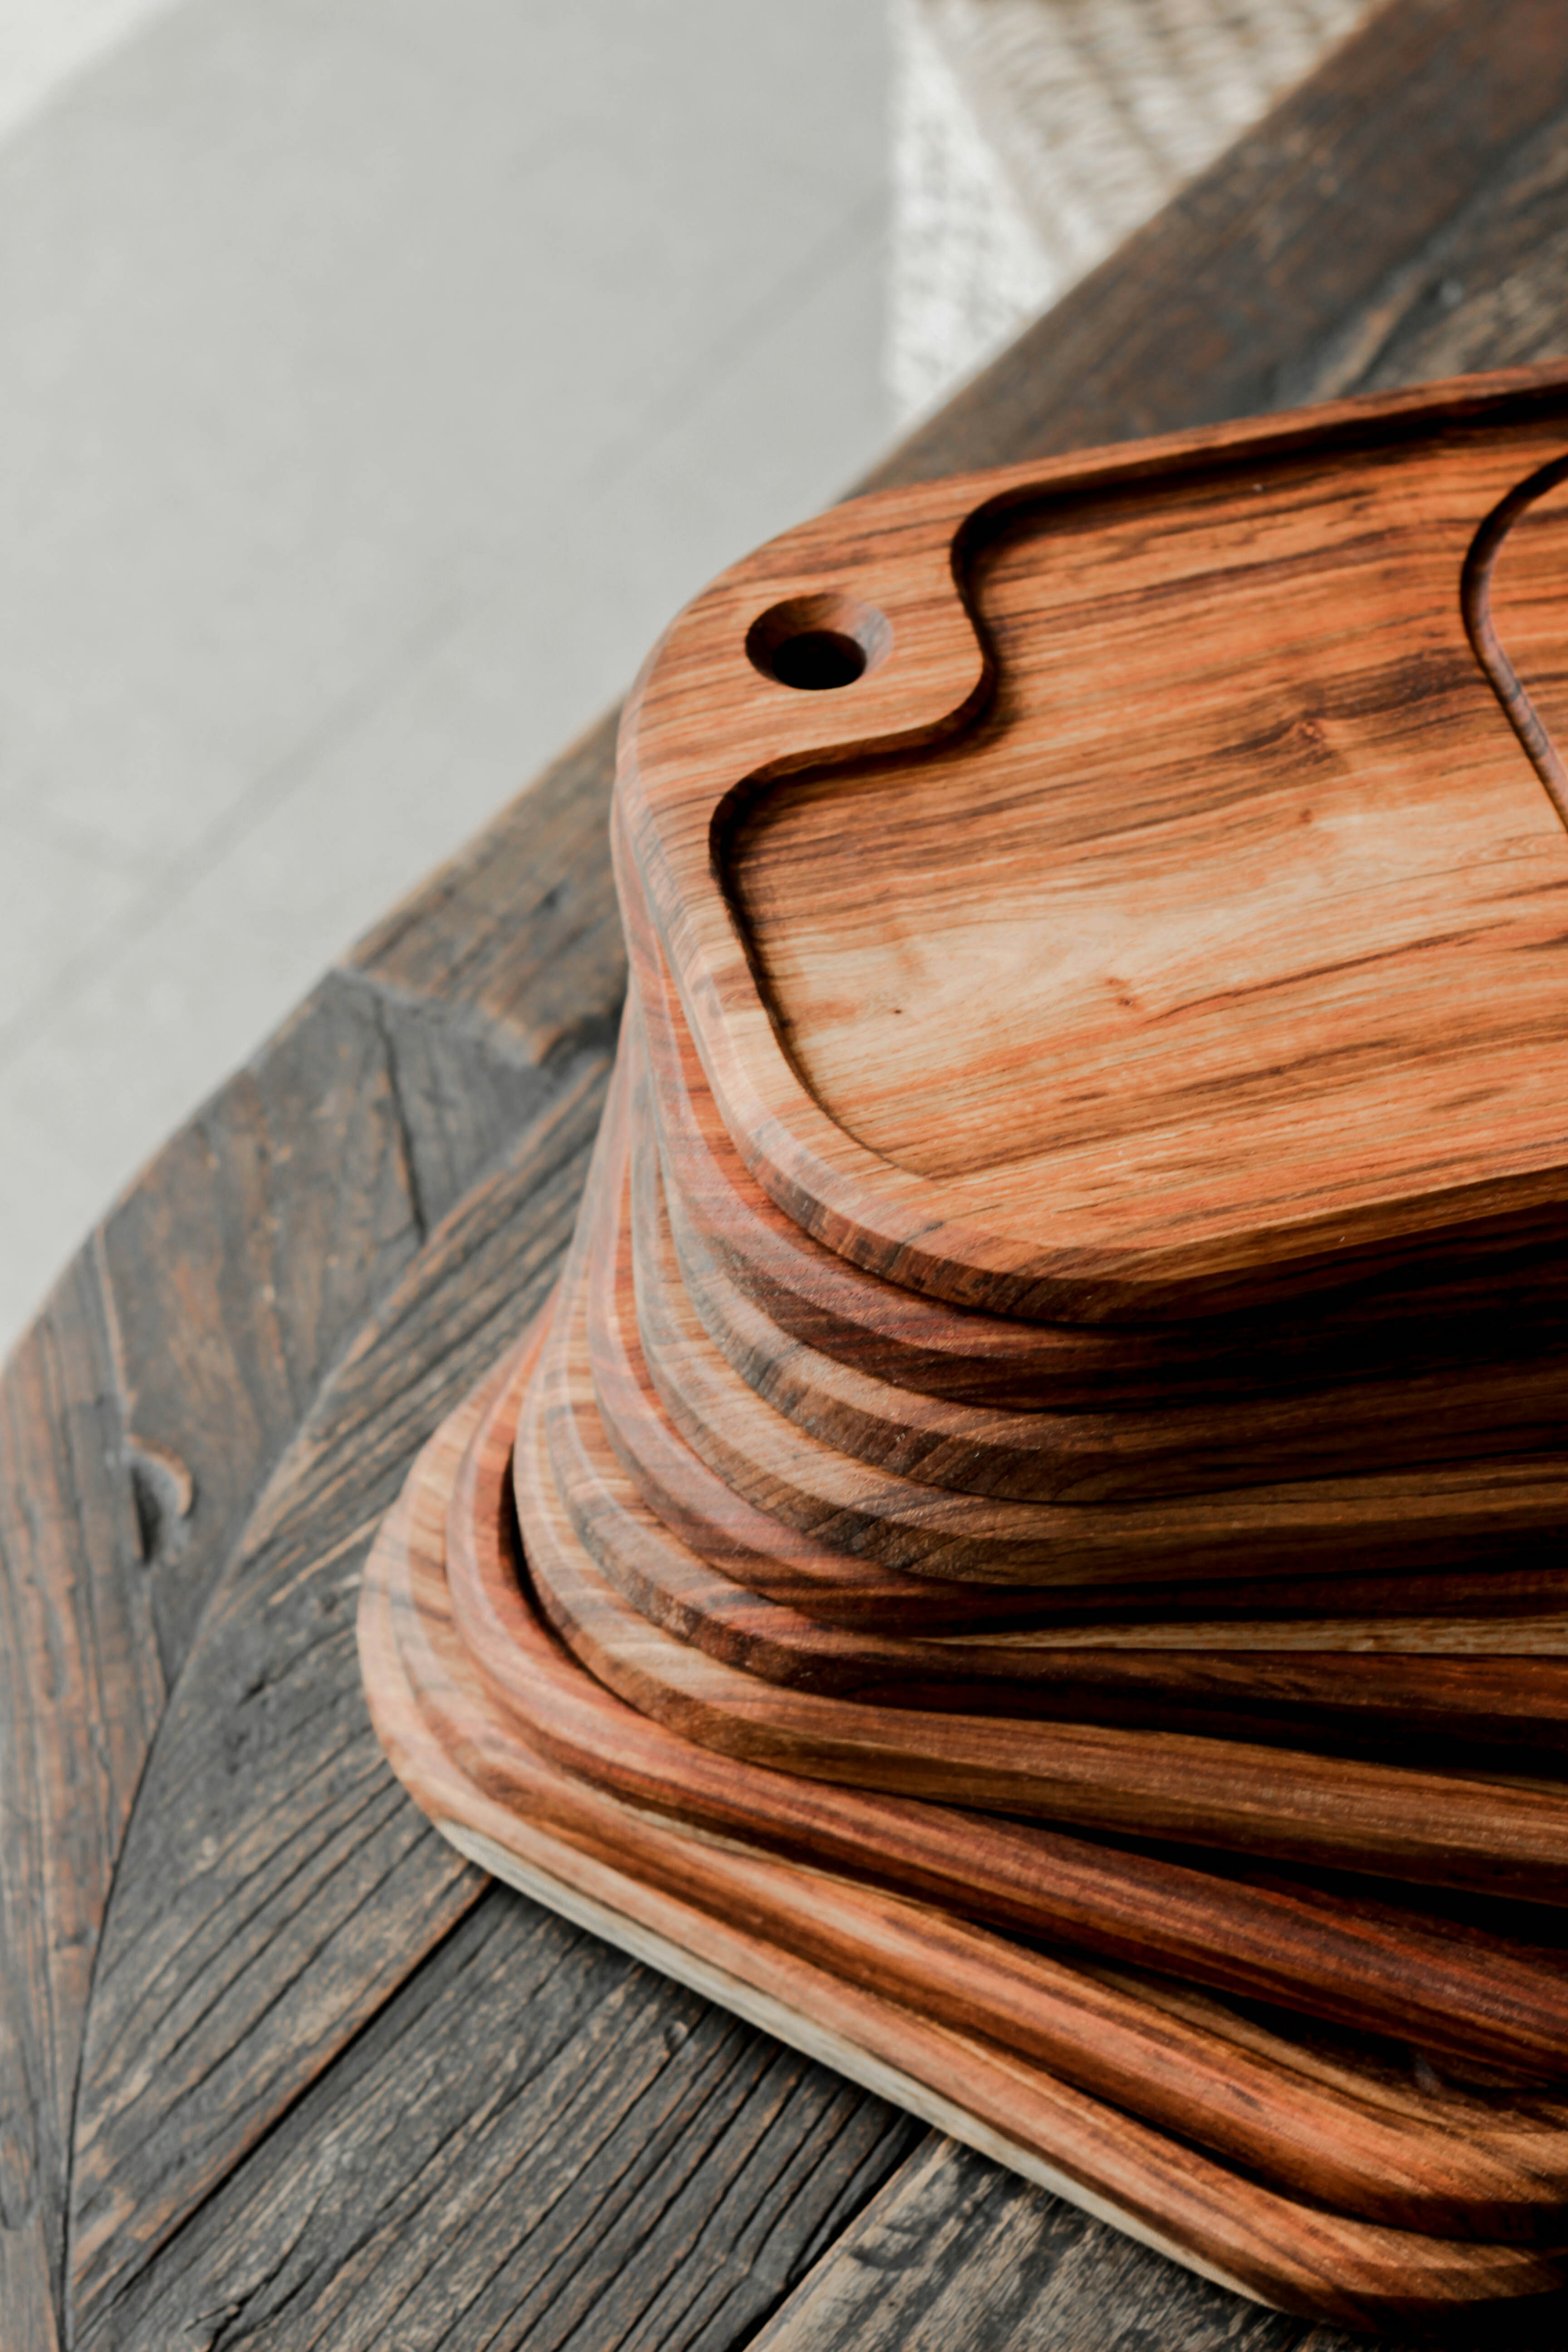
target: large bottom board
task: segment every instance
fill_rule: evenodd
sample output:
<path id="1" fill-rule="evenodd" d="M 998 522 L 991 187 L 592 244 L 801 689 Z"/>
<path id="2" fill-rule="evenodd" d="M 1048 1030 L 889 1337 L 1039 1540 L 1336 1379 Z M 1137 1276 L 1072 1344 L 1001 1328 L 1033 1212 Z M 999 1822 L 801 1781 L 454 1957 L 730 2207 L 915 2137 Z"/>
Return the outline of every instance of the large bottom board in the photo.
<path id="1" fill-rule="evenodd" d="M 1544 2247 L 1439 2239 L 1337 2217 L 1268 2192 L 991 2042 L 924 2018 L 747 1927 L 817 1880 L 825 1895 L 855 1900 L 847 1884 L 631 1807 L 557 1765 L 470 1655 L 455 1624 L 447 1574 L 447 1528 L 453 1515 L 472 1517 L 488 1467 L 497 1495 L 504 1494 L 505 1444 L 538 1346 L 536 1338 L 441 1428 L 426 1450 L 371 1556 L 362 1605 L 360 1636 L 364 1678 L 377 1730 L 400 1778 L 447 1837 L 473 1861 L 644 1961 L 1191 2269 L 1251 2298 L 1363 2326 L 1425 2323 L 1481 2302 L 1536 2303 L 1560 2287 L 1561 2263 Z"/>

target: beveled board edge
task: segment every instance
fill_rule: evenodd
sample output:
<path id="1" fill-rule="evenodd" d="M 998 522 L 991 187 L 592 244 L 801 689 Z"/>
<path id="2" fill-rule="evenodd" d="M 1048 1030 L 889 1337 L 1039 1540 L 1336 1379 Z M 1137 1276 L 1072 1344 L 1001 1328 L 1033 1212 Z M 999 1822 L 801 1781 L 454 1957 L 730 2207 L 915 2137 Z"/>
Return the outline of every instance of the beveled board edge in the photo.
<path id="1" fill-rule="evenodd" d="M 1263 1277 L 1226 1241 L 1175 1242 L 1158 1249 L 1037 1244 L 952 1218 L 942 1184 L 896 1166 L 847 1134 L 802 1083 L 775 1030 L 722 880 L 723 839 L 735 811 L 771 781 L 859 757 L 921 746 L 959 731 L 986 706 L 989 658 L 963 597 L 964 544 L 1035 499 L 1183 476 L 1217 461 L 1383 446 L 1406 432 L 1568 418 L 1568 362 L 1554 362 L 1188 431 L 865 496 L 784 534 L 728 570 L 679 614 L 647 659 L 621 719 L 616 787 L 616 863 L 635 863 L 721 1118 L 754 1176 L 781 1209 L 842 1255 L 901 1285 L 996 1313 L 1068 1321 L 1155 1319 L 1196 1302 L 1212 1312 L 1237 1283 L 1247 1298 L 1289 1295 L 1385 1238 L 1382 1206 L 1311 1216 L 1293 1229 L 1289 1261 Z M 794 692 L 755 667 L 745 648 L 779 609 L 795 605 L 809 626 L 861 631 L 870 657 L 848 695 Z M 1445 1225 L 1560 1202 L 1560 1180 L 1481 1181 L 1442 1194 Z M 1502 706 L 1538 769 L 1529 731 L 1495 677 Z M 1488 674 L 1484 605 L 1471 640 Z M 1403 1209 L 1401 1233 L 1420 1223 Z"/>
<path id="2" fill-rule="evenodd" d="M 535 1820 L 520 1790 L 489 1791 L 493 1770 L 504 1785 L 526 1757 L 523 1782 L 549 1802 L 551 1788 L 626 1820 L 623 1807 L 539 1755 L 504 1706 L 497 1707 L 463 1664 L 465 1724 L 453 1717 L 450 1688 L 427 1723 L 423 1693 L 395 1622 L 401 1612 L 418 1622 L 429 1604 L 398 1591 L 397 1556 L 423 1550 L 429 1574 L 432 1495 L 420 1465 L 374 1545 L 362 1592 L 358 1633 L 364 1686 L 376 1730 L 404 1785 L 433 1822 L 498 1843 L 539 1876 L 524 1889 L 632 1953 L 872 2090 L 910 2109 L 1163 2254 L 1250 2300 L 1361 2326 L 1422 2321 L 1479 2306 L 1531 2305 L 1559 2283 L 1550 2257 L 1513 2242 L 1427 2240 L 1423 2233 L 1347 2221 L 1351 2267 L 1371 2273 L 1347 2294 L 1333 2271 L 1258 2236 L 1264 2278 L 1248 2286 L 1212 2255 L 1106 2191 L 1091 2158 L 1086 2181 L 1068 2176 L 1037 2130 L 1022 2145 L 982 2105 L 963 2099 L 963 2065 L 977 2059 L 986 2075 L 988 2045 L 958 2031 L 924 2024 L 911 2011 L 759 1935 L 742 1912 L 733 1919 L 629 1871 L 576 1839 Z M 714 1864 L 730 1842 L 688 1832 L 660 1813 L 641 1817 L 665 1858 L 687 1845 Z M 1438 2263 L 1427 2293 L 1387 2276 L 1387 2260 L 1428 2248 Z M 889 2028 L 900 2040 L 913 2029 L 915 2041 L 930 2045 L 931 2079 L 881 2053 Z M 1121 2160 L 1121 2122 L 1136 2144 L 1150 2128 L 1094 2099 L 1092 2123 L 1110 2128 L 1110 2158 Z M 1480 2268 L 1464 2294 L 1444 2255 L 1458 2256 L 1461 2278 Z M 510 1877 L 487 1852 L 459 1849 Z M 837 2024 L 825 2029 L 816 2014 L 817 1998 Z M 1268 2273 L 1291 2284 L 1276 2298 Z M 993 2073 L 987 2100 L 994 2110 L 1000 2089 Z M 1310 2230 L 1317 2208 L 1301 2209 Z"/>
<path id="3" fill-rule="evenodd" d="M 606 1808 L 624 1832 L 628 1817 L 621 1802 L 534 1747 L 506 1694 L 493 1691 L 447 1606 L 447 1559 L 453 1507 L 484 1416 L 495 1412 L 507 1384 L 526 1381 L 542 1333 L 542 1318 L 530 1340 L 513 1350 L 430 1438 L 372 1548 L 362 1590 L 357 1626 L 362 1672 L 374 1725 L 397 1773 L 425 1811 L 513 1848 L 552 1881 L 563 1866 L 566 1884 L 776 2001 L 816 2031 L 818 2006 L 861 2054 L 899 2076 L 905 2071 L 897 2052 L 886 2053 L 887 2026 L 930 2047 L 915 2078 L 959 2106 L 988 2138 L 966 2131 L 967 2141 L 1012 2162 L 1005 2111 L 1014 2092 L 995 2080 L 985 2042 L 941 2027 L 768 1937 L 706 1896 L 693 1901 L 635 1865 L 646 1841 L 662 1852 L 706 1856 L 707 1874 L 728 1844 L 637 1807 L 632 1867 L 598 1851 Z M 1240 2267 L 1257 2284 L 1247 2292 L 1317 2316 L 1334 2315 L 1358 2326 L 1425 2316 L 1467 2304 L 1530 2302 L 1561 2284 L 1550 2259 L 1502 2242 L 1449 2241 L 1352 2221 L 1341 2255 L 1364 2279 L 1359 2291 L 1304 2251 L 1295 2260 L 1272 2233 L 1240 2232 L 1255 2255 Z M 1103 2137 L 1120 2109 L 1091 2099 L 1087 2177 L 1074 2200 L 1118 2224 L 1126 2217 L 1142 2242 L 1184 2263 L 1227 2286 L 1242 2284 L 1184 2230 L 1165 2233 L 1161 2217 L 1105 2191 L 1103 2165 L 1136 2164 L 1148 2129 L 1129 2117 Z M 1056 2187 L 1052 2131 L 1038 2116 L 1025 2145 Z M 1401 2265 L 1425 2250 L 1436 2260 L 1436 2272 L 1413 2288 Z M 413 1660 L 440 1626 L 446 1663 L 430 1651 L 428 1681 Z M 584 1834 L 557 1831 L 550 1811 L 559 1795 Z M 1184 2210 L 1187 2159 L 1166 2183 Z M 964 2099 L 965 2066 L 979 2068 L 982 2095 Z M 793 1874 L 791 1864 L 752 1862 L 750 1868 Z M 1045 2069 L 1040 2088 L 1054 2095 L 1058 2078 Z M 1311 2206 L 1301 2210 L 1311 2240 Z"/>
<path id="4" fill-rule="evenodd" d="M 433 1824 L 466 1858 L 530 1897 L 800 2053 L 1019 2175 L 1188 2270 L 1266 2308 L 1280 2308 L 1198 2254 L 1166 2239 L 1141 2220 L 999 2132 L 928 2084 L 879 2059 L 820 2021 L 814 2020 L 619 1909 L 547 1871 L 511 1847 L 437 1814 Z M 608 1881 L 614 1874 L 562 1846 L 558 1853 L 566 1868 Z M 553 1842 L 531 1829 L 529 1842 L 542 1850 Z"/>
<path id="5" fill-rule="evenodd" d="M 444 1454 L 448 1477 L 492 1386 L 488 1383 L 435 1434 L 374 1541 L 362 1588 L 356 1630 L 363 1685 L 373 1723 L 392 1769 L 439 1833 L 468 1859 L 541 1904 L 786 2044 L 1115 2228 L 1173 2263 L 1251 2302 L 1281 2309 L 1245 2284 L 947 2097 L 847 2036 L 732 1972 L 709 1954 L 731 1942 L 722 1923 L 580 1851 L 484 1793 L 424 1727 L 392 1627 L 384 1555 L 407 1538 L 411 1494 L 425 1465 Z M 795 1958 L 793 1972 L 817 1980 L 831 2001 L 835 1980 L 811 1962 Z M 659 1823 L 667 1837 L 683 1834 L 674 1823 Z M 679 1927 L 679 1940 L 654 1923 Z"/>

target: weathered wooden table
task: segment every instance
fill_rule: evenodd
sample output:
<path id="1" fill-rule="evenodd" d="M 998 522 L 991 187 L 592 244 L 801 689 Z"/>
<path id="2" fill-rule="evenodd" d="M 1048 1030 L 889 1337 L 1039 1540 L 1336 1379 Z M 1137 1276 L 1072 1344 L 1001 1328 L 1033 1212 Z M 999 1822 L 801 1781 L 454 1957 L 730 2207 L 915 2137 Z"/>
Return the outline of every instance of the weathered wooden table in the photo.
<path id="1" fill-rule="evenodd" d="M 0 1430 L 0 2346 L 422 2352 L 426 2347 L 1307 2347 L 1347 2339 L 1237 2301 L 949 2143 L 474 1873 L 427 1829 L 381 1761 L 357 1685 L 353 1614 L 360 1562 L 418 1444 L 542 1299 L 568 1234 L 610 1058 L 623 971 L 604 831 L 614 736 L 606 720 L 364 942 L 156 1160 L 71 1265 L 5 1377 Z M 1395 0 L 1370 27 L 881 468 L 887 483 L 1568 350 L 1568 9 L 1552 0 Z M 1493 2321 L 1478 2341 L 1523 2340 Z"/>

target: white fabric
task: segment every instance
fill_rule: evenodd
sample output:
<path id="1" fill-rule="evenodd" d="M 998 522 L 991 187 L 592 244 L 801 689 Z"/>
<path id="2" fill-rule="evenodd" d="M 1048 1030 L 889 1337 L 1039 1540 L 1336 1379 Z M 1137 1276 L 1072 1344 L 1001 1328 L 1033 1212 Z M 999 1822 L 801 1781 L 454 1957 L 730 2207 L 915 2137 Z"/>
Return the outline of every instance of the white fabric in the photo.
<path id="1" fill-rule="evenodd" d="M 894 50 L 892 149 L 893 224 L 888 374 L 897 414 L 905 424 L 937 403 L 1218 155 L 1366 15 L 1371 0 L 892 0 Z"/>

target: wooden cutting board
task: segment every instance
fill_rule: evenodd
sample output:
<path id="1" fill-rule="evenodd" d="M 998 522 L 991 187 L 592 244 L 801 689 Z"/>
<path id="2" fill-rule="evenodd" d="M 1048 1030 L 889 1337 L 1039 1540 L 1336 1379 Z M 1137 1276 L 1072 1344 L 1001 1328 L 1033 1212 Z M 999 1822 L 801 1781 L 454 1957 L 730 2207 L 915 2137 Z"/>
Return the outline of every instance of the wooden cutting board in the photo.
<path id="1" fill-rule="evenodd" d="M 1495 2087 L 1421 2087 L 1348 2040 L 1341 2049 L 1259 2022 L 1226 2000 L 1141 1970 L 1053 1958 L 925 1897 L 912 1899 L 841 1868 L 858 1813 L 867 1840 L 940 1852 L 900 1807 L 833 1790 L 785 1801 L 788 1841 L 812 1837 L 825 1849 L 806 1869 L 776 1854 L 779 1834 L 746 1818 L 774 1777 L 742 1768 L 720 1791 L 701 1756 L 623 1706 L 553 1650 L 520 1586 L 504 1505 L 508 1435 L 533 1350 L 524 1350 L 441 1429 L 422 1457 L 369 1562 L 360 1615 L 362 1668 L 378 1730 L 405 1782 L 464 1852 L 584 1924 L 1205 2273 L 1262 2299 L 1373 2327 L 1484 2300 L 1531 2299 L 1559 2284 L 1562 2266 L 1547 2243 L 1568 2162 L 1560 2102 Z M 1437 1979 L 1490 1969 L 1499 1990 L 1531 1997 L 1529 1971 L 1456 1940 L 1431 1946 Z M 1156 1896 L 1163 1867 L 1110 1854 L 1100 1867 L 1103 1904 Z M 1232 1940 L 1244 1941 L 1249 1902 L 1277 1927 L 1291 1920 L 1289 1899 L 1213 1883 Z M 1326 1909 L 1316 1957 L 1360 1945 L 1377 1972 L 1379 1930 Z M 668 1790 L 687 1786 L 697 1815 L 728 1820 L 730 1835 L 694 1833 L 669 1818 Z M 977 1881 L 992 1867 L 987 1847 L 1053 1843 L 1002 1827 L 975 1840 Z"/>
<path id="2" fill-rule="evenodd" d="M 619 804 L 627 841 L 722 1122 L 765 1192 L 837 1253 L 908 1287 L 1001 1314 L 1134 1322 L 1268 1304 L 1416 1263 L 1458 1271 L 1524 1244 L 1556 1250 L 1568 1208 L 1568 856 L 1551 717 L 1563 700 L 1556 620 L 1568 583 L 1568 505 L 1552 495 L 1568 438 L 1568 386 L 1561 370 L 1436 388 L 884 495 L 835 510 L 738 565 L 679 617 L 647 669 L 623 726 Z"/>
<path id="3" fill-rule="evenodd" d="M 710 1337 L 750 1383 L 821 1438 L 879 1461 L 877 1432 L 919 1452 L 925 1477 L 1027 1494 L 1026 1464 L 1058 1465 L 1073 1484 L 1121 1464 L 1152 1493 L 1166 1475 L 1196 1489 L 1384 1464 L 1551 1450 L 1568 1406 L 1568 1259 L 1535 1254 L 1519 1269 L 1530 1297 L 1500 1318 L 1493 1279 L 1364 1284 L 1317 1309 L 1137 1328 L 1022 1322 L 950 1307 L 889 1284 L 825 1248 L 775 1207 L 756 1183 L 719 1118 L 630 868 L 623 867 L 636 1015 L 631 1048 L 647 1073 L 633 1119 L 657 1153 L 682 1276 Z"/>
<path id="4" fill-rule="evenodd" d="M 1439 1920 L 1400 1919 L 1281 1883 L 1252 1887 L 1143 1856 L 713 1759 L 620 1701 L 554 1646 L 533 1608 L 505 1502 L 511 1429 L 539 1356 L 539 1334 L 437 1433 L 380 1536 L 367 1570 L 359 1623 L 364 1682 L 381 1738 L 405 1783 L 465 1853 L 626 1948 L 1212 2276 L 1284 2306 L 1373 2326 L 1550 2292 L 1563 2274 L 1552 2244 L 1568 2162 L 1561 2100 L 1550 2090 L 1562 1990 L 1551 1955 L 1525 1956 Z M 1444 2081 L 1389 2062 L 1381 2041 L 1259 2018 L 1197 1981 L 1267 1990 L 1319 2017 L 1386 2016 L 1443 2053 Z M 988 1916 L 1031 1928 L 1057 1919 L 1077 1950 L 1059 1958 L 984 1923 Z M 1121 1947 L 1177 1962 L 1176 1978 L 1091 1957 Z"/>
<path id="5" fill-rule="evenodd" d="M 1562 1408 L 1568 1361 L 1568 790 L 1552 729 L 1568 719 L 1568 371 L 1373 403 L 865 502 L 763 550 L 682 615 L 643 677 L 623 738 L 615 842 L 634 985 L 577 1230 L 551 1310 L 426 1450 L 374 1551 L 360 1619 L 367 1692 L 396 1769 L 466 1851 L 706 1990 L 1248 2293 L 1365 2326 L 1547 2293 L 1563 2278 L 1568 1649 Z"/>

